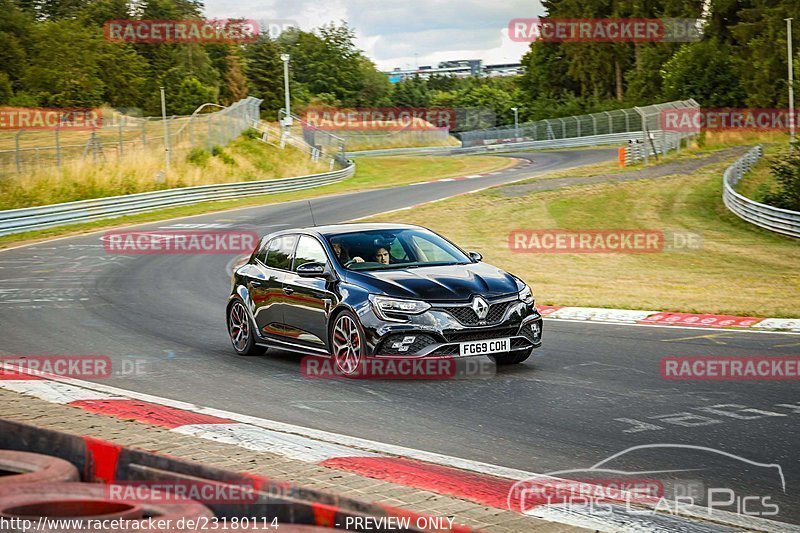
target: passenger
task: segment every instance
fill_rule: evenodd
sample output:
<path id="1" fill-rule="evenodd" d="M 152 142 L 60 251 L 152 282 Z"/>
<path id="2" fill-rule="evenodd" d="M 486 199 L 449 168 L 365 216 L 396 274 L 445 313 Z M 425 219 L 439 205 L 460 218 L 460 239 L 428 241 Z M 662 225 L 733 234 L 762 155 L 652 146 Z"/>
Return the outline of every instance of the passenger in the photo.
<path id="1" fill-rule="evenodd" d="M 340 242 L 333 242 L 332 245 L 333 250 L 337 258 L 343 265 L 351 261 L 358 263 L 364 262 L 363 258 L 356 256 L 351 259 L 347 251 Z"/>

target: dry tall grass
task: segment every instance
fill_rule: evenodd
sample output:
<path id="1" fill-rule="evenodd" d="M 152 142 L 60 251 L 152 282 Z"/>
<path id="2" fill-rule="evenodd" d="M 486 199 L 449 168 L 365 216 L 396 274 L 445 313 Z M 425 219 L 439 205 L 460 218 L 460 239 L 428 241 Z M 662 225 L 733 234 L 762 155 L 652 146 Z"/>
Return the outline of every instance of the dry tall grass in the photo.
<path id="1" fill-rule="evenodd" d="M 250 138 L 241 138 L 224 148 L 215 148 L 214 155 L 202 149 L 191 151 L 178 149 L 172 154 L 170 175 L 164 175 L 165 160 L 163 151 L 143 150 L 127 153 L 123 159 L 96 163 L 80 160 L 64 163 L 61 169 L 51 167 L 36 169 L 29 173 L 0 178 L 0 210 L 143 192 L 188 186 L 279 178 L 326 171 L 329 167 L 325 164 L 311 162 L 308 156 L 289 146 L 282 150 Z"/>

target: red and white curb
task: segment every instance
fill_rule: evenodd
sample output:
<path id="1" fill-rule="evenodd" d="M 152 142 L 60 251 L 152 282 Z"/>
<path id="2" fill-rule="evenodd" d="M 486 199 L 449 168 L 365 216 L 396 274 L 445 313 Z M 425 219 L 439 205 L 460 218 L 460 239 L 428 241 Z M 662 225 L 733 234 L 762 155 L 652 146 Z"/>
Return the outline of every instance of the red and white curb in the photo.
<path id="1" fill-rule="evenodd" d="M 707 328 L 733 328 L 759 331 L 800 332 L 800 318 L 785 319 L 779 318 L 766 318 L 710 314 L 701 314 L 636 310 L 538 305 L 539 312 L 546 318 L 562 320 L 643 325 L 673 326 Z"/>
<path id="2" fill-rule="evenodd" d="M 174 432 L 238 446 L 245 449 L 269 453 L 396 484 L 459 498 L 492 508 L 508 510 L 508 496 L 515 483 L 521 480 L 541 478 L 540 474 L 298 426 L 130 391 L 105 385 L 18 368 L 0 363 L 0 388 L 35 397 L 53 403 L 67 405 L 106 416 L 162 427 Z M 542 505 L 525 512 L 526 515 L 555 522 L 609 532 L 624 530 L 647 531 L 684 531 L 696 523 L 672 514 L 665 516 L 659 514 L 622 516 L 605 516 L 573 509 L 565 510 L 556 505 Z M 728 528 L 717 528 L 717 523 L 758 531 L 800 531 L 799 526 L 715 511 L 711 523 L 703 522 L 704 531 L 722 531 Z M 689 515 L 707 519 L 706 510 L 688 510 Z"/>

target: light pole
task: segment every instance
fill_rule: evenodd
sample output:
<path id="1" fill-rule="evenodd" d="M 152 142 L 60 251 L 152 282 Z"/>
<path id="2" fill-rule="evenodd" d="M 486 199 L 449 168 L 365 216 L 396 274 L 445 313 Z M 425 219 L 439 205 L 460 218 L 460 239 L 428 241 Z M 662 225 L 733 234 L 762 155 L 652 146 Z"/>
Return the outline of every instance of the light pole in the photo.
<path id="1" fill-rule="evenodd" d="M 162 112 L 162 119 L 164 134 L 165 156 L 166 165 L 165 168 L 165 175 L 169 177 L 170 171 L 170 158 L 169 135 L 169 129 L 166 118 L 165 89 L 164 87 L 160 87 L 161 102 Z"/>
<path id="2" fill-rule="evenodd" d="M 517 107 L 512 107 L 511 109 L 514 113 L 515 136 L 515 138 L 519 138 L 519 129 L 518 114 L 519 108 Z"/>
<path id="3" fill-rule="evenodd" d="M 789 110 L 790 148 L 790 152 L 794 152 L 795 130 L 794 96 L 793 81 L 793 63 L 792 40 L 792 18 L 787 18 L 787 41 L 788 63 L 789 106 Z"/>
<path id="4" fill-rule="evenodd" d="M 290 103 L 290 95 L 289 72 L 289 68 L 290 54 L 281 54 L 280 57 L 284 64 L 284 79 L 285 101 L 285 113 L 284 126 L 288 128 L 292 125 L 292 121 Z"/>

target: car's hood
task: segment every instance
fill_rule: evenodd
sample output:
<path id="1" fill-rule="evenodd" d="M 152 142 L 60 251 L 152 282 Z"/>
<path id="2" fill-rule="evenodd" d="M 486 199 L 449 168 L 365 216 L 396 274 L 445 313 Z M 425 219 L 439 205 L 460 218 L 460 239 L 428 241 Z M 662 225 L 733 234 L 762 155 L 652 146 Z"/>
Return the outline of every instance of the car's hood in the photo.
<path id="1" fill-rule="evenodd" d="M 490 297 L 518 292 L 522 288 L 522 284 L 509 274 L 486 263 L 475 263 L 466 265 L 438 266 L 368 271 L 348 271 L 348 279 L 361 285 L 369 286 L 370 292 L 386 294 L 390 296 L 411 298 L 432 301 L 468 300 L 475 294 Z"/>

